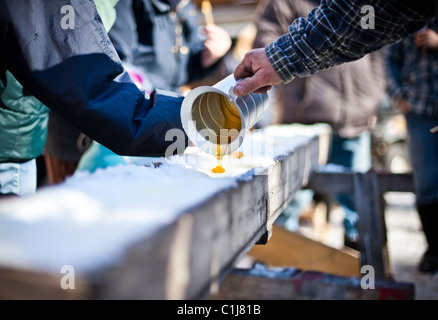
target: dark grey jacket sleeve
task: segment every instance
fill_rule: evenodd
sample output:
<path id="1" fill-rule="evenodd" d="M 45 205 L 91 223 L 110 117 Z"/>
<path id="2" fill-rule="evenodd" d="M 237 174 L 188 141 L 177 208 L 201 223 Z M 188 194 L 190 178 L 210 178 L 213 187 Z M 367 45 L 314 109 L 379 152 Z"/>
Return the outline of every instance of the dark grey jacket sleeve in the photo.
<path id="1" fill-rule="evenodd" d="M 182 130 L 180 115 L 180 109 L 183 97 L 175 93 L 153 93 L 150 97 L 142 91 L 138 89 L 124 69 L 107 35 L 103 25 L 92 0 L 48 0 L 0 0 L 0 71 L 10 70 L 26 89 L 47 106 L 64 117 L 79 130 L 120 155 L 143 156 L 161 156 L 173 141 L 165 141 L 166 131 L 174 128 Z M 187 145 L 186 135 L 183 142 Z"/>

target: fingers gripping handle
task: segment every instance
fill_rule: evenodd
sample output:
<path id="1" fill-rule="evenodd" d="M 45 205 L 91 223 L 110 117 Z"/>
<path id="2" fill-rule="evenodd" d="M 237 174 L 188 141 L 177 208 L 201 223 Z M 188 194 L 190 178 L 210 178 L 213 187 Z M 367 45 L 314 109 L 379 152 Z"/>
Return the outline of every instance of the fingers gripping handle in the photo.
<path id="1" fill-rule="evenodd" d="M 230 87 L 229 94 L 233 100 L 235 100 L 239 97 L 234 93 L 234 89 L 237 84 L 244 79 L 239 79 L 239 81 L 238 79 L 234 85 Z"/>

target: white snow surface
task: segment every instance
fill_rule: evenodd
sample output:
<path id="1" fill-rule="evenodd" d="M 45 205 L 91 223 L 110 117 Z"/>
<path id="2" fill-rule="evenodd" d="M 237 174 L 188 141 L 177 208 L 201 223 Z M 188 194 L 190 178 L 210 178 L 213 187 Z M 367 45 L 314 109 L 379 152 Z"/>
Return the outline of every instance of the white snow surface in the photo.
<path id="1" fill-rule="evenodd" d="M 93 173 L 79 171 L 60 185 L 41 188 L 35 195 L 0 201 L 0 265 L 10 266 L 59 273 L 62 266 L 72 265 L 77 273 L 85 273 L 98 270 L 114 263 L 120 258 L 129 246 L 159 230 L 163 226 L 171 223 L 180 215 L 225 189 L 236 187 L 239 179 L 249 179 L 256 174 L 263 174 L 278 156 L 288 154 L 301 145 L 307 143 L 310 137 L 319 133 L 314 129 L 284 127 L 280 126 L 265 130 L 263 134 L 257 131 L 247 136 L 240 150 L 244 155 L 240 160 L 227 155 L 222 163 L 226 171 L 223 175 L 210 172 L 217 164 L 215 157 L 190 146 L 184 155 L 167 158 L 127 158 L 131 163 L 97 170 Z"/>

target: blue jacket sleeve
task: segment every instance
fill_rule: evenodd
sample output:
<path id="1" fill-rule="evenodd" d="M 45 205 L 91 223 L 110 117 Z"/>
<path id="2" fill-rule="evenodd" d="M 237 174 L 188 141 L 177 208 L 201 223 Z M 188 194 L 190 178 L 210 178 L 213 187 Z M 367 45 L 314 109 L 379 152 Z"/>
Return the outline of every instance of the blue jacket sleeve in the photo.
<path id="1" fill-rule="evenodd" d="M 180 118 L 180 109 L 183 97 L 175 93 L 153 93 L 150 97 L 142 91 L 138 89 L 124 69 L 107 35 L 101 20 L 92 1 L 76 0 L 66 1 L 62 0 L 52 1 L 38 0 L 24 1 L 0 0 L 0 41 L 2 49 L 0 60 L 0 71 L 10 70 L 25 88 L 47 106 L 64 117 L 79 130 L 118 154 L 134 156 L 161 156 L 174 141 L 166 141 L 165 136 L 169 129 L 179 129 L 183 131 Z M 179 142 L 187 145 L 187 138 L 184 133 L 184 141 Z"/>

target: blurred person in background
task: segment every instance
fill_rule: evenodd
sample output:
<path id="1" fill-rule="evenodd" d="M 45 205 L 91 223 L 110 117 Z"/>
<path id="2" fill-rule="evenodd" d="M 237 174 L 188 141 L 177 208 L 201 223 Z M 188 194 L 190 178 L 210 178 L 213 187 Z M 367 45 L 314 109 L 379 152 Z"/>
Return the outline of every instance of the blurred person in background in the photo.
<path id="1" fill-rule="evenodd" d="M 371 154 L 370 131 L 376 120 L 377 110 L 381 103 L 385 92 L 385 79 L 382 52 L 375 52 L 355 61 L 325 70 L 308 77 L 302 78 L 298 77 L 288 84 L 280 84 L 275 87 L 276 98 L 275 110 L 272 110 L 275 124 L 282 124 L 299 123 L 304 124 L 329 123 L 333 131 L 332 148 L 327 162 L 340 166 L 344 170 L 351 170 L 355 172 L 367 172 L 371 167 Z M 254 42 L 254 48 L 264 47 L 287 32 L 291 22 L 300 17 L 305 17 L 320 4 L 320 0 L 280 0 L 274 1 L 262 0 L 257 8 L 255 21 L 257 29 L 257 35 Z M 355 210 L 353 194 L 338 194 L 335 198 L 343 208 L 345 213 L 344 224 L 345 229 L 344 244 L 358 250 L 358 214 Z M 299 192 L 294 202 L 309 202 L 313 194 L 310 190 Z M 300 203 L 297 207 L 300 211 L 305 203 Z M 295 219 L 297 214 L 289 211 L 293 215 Z"/>
<path id="2" fill-rule="evenodd" d="M 74 127 L 64 118 L 55 112 L 50 110 L 47 131 L 47 139 L 44 148 L 44 157 L 47 176 L 49 184 L 56 184 L 62 182 L 67 177 L 72 175 L 75 171 L 81 157 L 85 151 L 89 148 L 92 141 L 90 138 Z M 116 19 L 116 12 L 115 7 L 119 0 L 94 0 L 96 8 L 107 32 L 111 29 Z"/>
<path id="3" fill-rule="evenodd" d="M 29 2 L 0 0 L 0 43 L 2 48 L 0 60 L 0 68 L 2 99 L 1 107 L 4 115 L 11 115 L 8 109 L 8 105 L 13 107 L 16 113 L 36 113 L 32 116 L 42 116 L 42 121 L 23 121 L 18 124 L 10 117 L 0 123 L 3 129 L 13 128 L 9 131 L 18 136 L 13 146 L 2 144 L 2 153 L 11 146 L 13 152 L 23 149 L 38 149 L 36 153 L 29 152 L 30 158 L 38 153 L 45 134 L 44 110 L 26 106 L 25 98 L 32 95 L 40 102 L 61 116 L 80 131 L 119 154 L 134 156 L 162 156 L 172 143 L 165 139 L 166 132 L 171 129 L 178 129 L 183 132 L 180 116 L 180 112 L 183 96 L 174 92 L 155 90 L 149 95 L 138 88 L 124 67 L 107 35 L 103 20 L 97 12 L 95 4 L 89 1 L 75 2 L 74 8 L 69 1 L 50 2 L 39 0 Z M 4 88 L 12 84 L 18 88 L 18 93 L 11 94 Z M 23 86 L 22 90 L 15 85 L 8 72 Z M 33 140 L 32 134 L 38 135 L 38 140 Z M 12 131 L 14 126 L 23 130 Z M 186 136 L 184 143 L 189 144 Z M 113 4 L 109 0 L 104 4 Z M 19 154 L 18 160 L 23 160 Z"/>
<path id="4" fill-rule="evenodd" d="M 119 0 L 115 8 L 116 19 L 109 32 L 109 36 L 121 60 L 139 86 L 148 92 L 152 92 L 155 88 L 184 93 L 185 86 L 195 81 L 200 82 L 215 73 L 224 57 L 231 47 L 232 41 L 226 30 L 216 25 L 208 25 L 202 28 L 199 23 L 199 10 L 192 1 L 170 0 Z M 57 127 L 49 127 L 49 135 L 48 140 L 54 140 L 60 142 L 47 149 L 47 153 L 56 153 L 59 160 L 62 156 L 67 161 L 63 167 L 69 167 L 68 174 L 71 175 L 76 169 L 92 171 L 97 168 L 126 163 L 124 158 L 115 154 L 107 148 L 92 140 L 90 148 L 82 148 L 83 144 L 88 147 L 89 143 L 82 134 L 69 126 L 61 119 L 52 118 L 50 122 L 56 122 Z M 62 181 L 66 176 L 67 171 L 58 168 L 60 178 L 56 182 Z M 69 136 L 75 136 L 67 143 L 62 139 Z M 70 159 L 65 158 L 70 153 L 74 153 L 74 158 Z M 232 72 L 230 69 L 226 75 Z"/>
<path id="5" fill-rule="evenodd" d="M 18 195 L 22 196 L 34 193 L 37 187 L 37 165 L 36 158 L 42 154 L 47 135 L 47 126 L 49 115 L 49 109 L 42 103 L 27 91 L 22 86 L 8 70 L 0 80 L 0 195 Z"/>
<path id="6" fill-rule="evenodd" d="M 192 1 L 170 0 L 120 0 L 116 7 L 117 18 L 113 27 L 108 34 L 122 61 L 143 68 L 153 87 L 167 90 L 176 91 L 194 81 L 204 79 L 215 72 L 218 65 L 231 47 L 232 41 L 227 31 L 221 27 L 214 24 L 200 25 L 199 9 Z"/>
<path id="7" fill-rule="evenodd" d="M 432 133 L 430 130 L 438 126 L 438 121 L 436 116 L 438 83 L 438 28 L 437 23 L 435 19 L 423 29 L 412 36 L 390 47 L 386 59 L 388 78 L 388 92 L 391 98 L 406 118 L 407 127 L 409 152 L 413 170 L 416 199 L 416 205 L 428 247 L 417 268 L 423 272 L 436 272 L 438 268 L 438 164 L 438 133 Z"/>
<path id="8" fill-rule="evenodd" d="M 38 185 L 37 181 L 38 171 L 42 167 L 38 167 L 36 159 L 42 155 L 47 136 L 47 130 L 49 119 L 50 110 L 36 98 L 26 90 L 22 86 L 8 70 L 0 81 L 0 90 L 1 94 L 0 103 L 0 194 L 4 194 L 27 195 L 35 192 Z M 115 13 L 114 6 L 117 0 L 95 0 L 96 7 L 105 26 L 109 29 L 115 18 Z M 48 172 L 52 181 L 53 179 L 52 172 Z M 77 139 L 76 135 L 73 139 Z"/>

